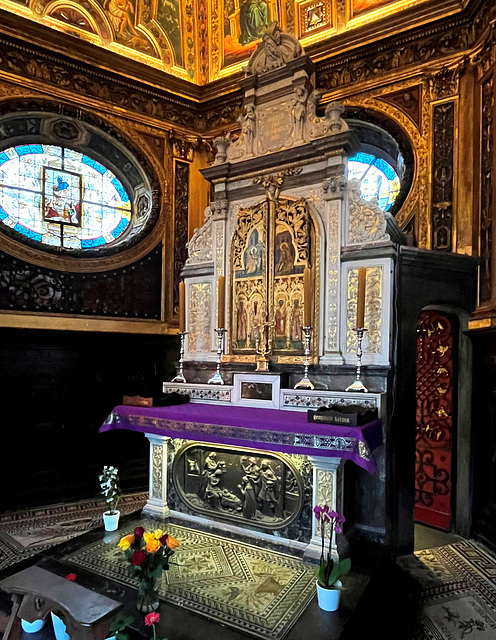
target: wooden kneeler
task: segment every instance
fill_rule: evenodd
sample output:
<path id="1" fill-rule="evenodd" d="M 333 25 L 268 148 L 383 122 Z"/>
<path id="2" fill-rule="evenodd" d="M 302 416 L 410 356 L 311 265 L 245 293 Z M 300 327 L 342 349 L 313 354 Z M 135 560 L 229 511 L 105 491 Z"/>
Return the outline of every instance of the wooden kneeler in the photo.
<path id="1" fill-rule="evenodd" d="M 123 605 L 118 602 L 65 579 L 37 566 L 32 566 L 0 581 L 0 589 L 11 594 L 13 603 L 12 612 L 3 640 L 8 640 L 16 618 L 21 618 L 33 623 L 36 619 L 45 619 L 51 611 L 62 613 L 67 631 L 72 640 L 103 640 L 108 631 L 109 625 L 115 614 Z"/>

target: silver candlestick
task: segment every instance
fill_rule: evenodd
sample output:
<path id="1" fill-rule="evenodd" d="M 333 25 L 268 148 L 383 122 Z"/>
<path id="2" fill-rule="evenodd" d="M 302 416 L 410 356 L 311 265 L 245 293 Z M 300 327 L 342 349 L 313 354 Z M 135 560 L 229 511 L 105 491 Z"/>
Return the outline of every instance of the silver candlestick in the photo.
<path id="1" fill-rule="evenodd" d="M 171 383 L 187 383 L 183 372 L 184 356 L 185 348 L 184 350 L 185 336 L 189 333 L 186 331 L 182 331 L 180 334 L 181 337 L 180 346 L 179 371 L 177 375 L 172 379 Z"/>
<path id="2" fill-rule="evenodd" d="M 357 333 L 357 346 L 356 350 L 357 360 L 356 369 L 357 367 L 356 379 L 351 385 L 346 388 L 346 391 L 351 391 L 368 392 L 368 390 L 361 381 L 360 376 L 361 378 L 362 354 L 363 356 L 362 347 L 362 342 L 366 328 L 356 328 L 352 329 Z"/>
<path id="3" fill-rule="evenodd" d="M 313 328 L 309 326 L 303 327 L 305 345 L 304 352 L 305 356 L 304 365 L 304 376 L 299 382 L 295 384 L 294 389 L 300 388 L 313 390 L 315 388 L 313 384 L 308 377 L 308 373 L 310 361 L 310 347 L 311 333 Z"/>
<path id="4" fill-rule="evenodd" d="M 223 338 L 227 330 L 224 327 L 215 329 L 218 337 L 217 360 L 217 369 L 215 374 L 208 380 L 208 384 L 218 384 L 223 385 L 224 383 L 223 379 L 220 373 L 224 348 L 224 342 Z"/>

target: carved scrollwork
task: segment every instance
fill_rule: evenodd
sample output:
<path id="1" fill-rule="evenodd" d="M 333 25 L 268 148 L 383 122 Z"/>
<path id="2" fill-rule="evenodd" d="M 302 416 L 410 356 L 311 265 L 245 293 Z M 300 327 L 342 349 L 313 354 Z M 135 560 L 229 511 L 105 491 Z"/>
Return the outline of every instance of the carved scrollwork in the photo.
<path id="1" fill-rule="evenodd" d="M 309 262 L 310 252 L 310 248 L 309 241 L 310 237 L 308 208 L 304 199 L 296 202 L 286 201 L 280 203 L 276 210 L 276 223 L 282 223 L 293 230 L 297 254 L 297 261 L 304 263 Z"/>
<path id="2" fill-rule="evenodd" d="M 427 77 L 430 97 L 431 100 L 436 100 L 457 95 L 459 92 L 459 79 L 465 65 L 465 61 L 453 67 L 444 66 L 441 70 Z"/>
<path id="3" fill-rule="evenodd" d="M 274 201 L 278 200 L 281 188 L 284 182 L 285 177 L 299 174 L 303 170 L 300 168 L 288 168 L 274 175 L 265 175 L 257 177 L 253 181 L 254 184 L 261 184 L 266 191 L 267 198 Z"/>
<path id="4" fill-rule="evenodd" d="M 255 75 L 265 73 L 283 66 L 288 62 L 305 54 L 297 39 L 290 35 L 282 32 L 276 21 L 267 28 L 257 49 L 251 58 L 246 71 L 247 75 Z"/>
<path id="5" fill-rule="evenodd" d="M 213 213 L 211 205 L 205 209 L 205 224 L 200 228 L 196 228 L 191 239 L 187 244 L 188 252 L 188 257 L 186 261 L 186 265 L 211 261 L 213 257 L 212 224 L 212 217 Z"/>
<path id="6" fill-rule="evenodd" d="M 348 184 L 349 221 L 348 226 L 348 245 L 357 244 L 387 241 L 389 237 L 386 232 L 386 214 L 378 205 L 376 201 L 366 201 L 362 199 L 360 189 L 360 180 L 353 179 Z"/>
<path id="7" fill-rule="evenodd" d="M 333 197 L 342 197 L 346 189 L 347 181 L 343 174 L 342 176 L 335 176 L 327 179 L 323 181 L 322 185 L 323 195 L 324 199 L 330 199 Z"/>
<path id="8" fill-rule="evenodd" d="M 243 209 L 238 212 L 236 228 L 234 233 L 233 242 L 233 264 L 235 269 L 240 270 L 244 268 L 243 259 L 245 248 L 246 239 L 250 230 L 251 229 L 259 228 L 260 242 L 265 243 L 265 232 L 264 227 L 261 223 L 267 218 L 268 212 L 268 207 L 267 200 L 249 208 Z"/>

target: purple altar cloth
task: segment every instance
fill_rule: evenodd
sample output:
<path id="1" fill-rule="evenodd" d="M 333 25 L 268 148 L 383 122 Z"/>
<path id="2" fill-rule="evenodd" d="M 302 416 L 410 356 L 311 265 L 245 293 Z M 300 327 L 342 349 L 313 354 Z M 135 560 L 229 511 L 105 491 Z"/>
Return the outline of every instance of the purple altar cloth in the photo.
<path id="1" fill-rule="evenodd" d="M 162 407 L 116 406 L 99 430 L 104 432 L 116 429 L 124 429 L 163 436 L 213 443 L 254 448 L 280 452 L 349 459 L 370 472 L 376 471 L 376 464 L 371 452 L 382 444 L 382 424 L 379 419 L 359 427 L 349 427 L 307 422 L 306 412 L 253 408 L 234 406 L 220 406 L 196 403 Z"/>

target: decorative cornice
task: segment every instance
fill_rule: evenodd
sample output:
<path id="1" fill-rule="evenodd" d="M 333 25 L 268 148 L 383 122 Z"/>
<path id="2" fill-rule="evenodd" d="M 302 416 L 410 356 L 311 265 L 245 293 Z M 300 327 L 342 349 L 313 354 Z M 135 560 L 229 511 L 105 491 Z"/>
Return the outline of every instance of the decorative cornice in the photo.
<path id="1" fill-rule="evenodd" d="M 72 50 L 80 62 L 63 53 L 63 42 L 66 50 L 68 36 L 43 26 L 13 16 L 0 10 L 1 30 L 8 35 L 0 35 L 0 76 L 16 81 L 21 78 L 41 90 L 53 87 L 55 96 L 67 98 L 98 101 L 157 122 L 165 129 L 175 128 L 200 133 L 219 133 L 233 128 L 240 113 L 241 99 L 239 88 L 240 74 L 200 87 L 150 68 L 107 51 L 97 57 L 92 46 L 74 39 Z M 356 38 L 357 47 L 345 51 L 338 46 L 339 36 L 329 42 L 326 49 L 327 58 L 316 62 L 319 87 L 331 94 L 339 93 L 339 89 L 362 83 L 379 82 L 392 73 L 411 72 L 437 61 L 442 66 L 444 60 L 467 53 L 478 63 L 477 48 L 481 60 L 493 55 L 491 47 L 484 49 L 480 42 L 484 34 L 490 32 L 496 16 L 496 5 L 488 0 L 474 0 L 460 12 L 420 27 L 364 45 Z M 324 51 L 314 47 L 308 52 L 316 59 L 324 56 Z M 50 51 L 43 47 L 43 43 L 49 43 Z M 26 26 L 26 35 L 20 30 Z"/>
<path id="2" fill-rule="evenodd" d="M 403 70 L 420 66 L 467 52 L 475 45 L 484 32 L 496 18 L 496 7 L 493 3 L 482 0 L 471 4 L 467 9 L 457 15 L 438 21 L 431 25 L 416 28 L 405 34 L 400 34 L 386 38 L 376 43 L 371 43 L 364 47 L 356 47 L 351 51 L 336 55 L 316 63 L 319 87 L 325 91 L 332 91 L 355 83 L 368 82 L 392 72 L 397 73 Z"/>

